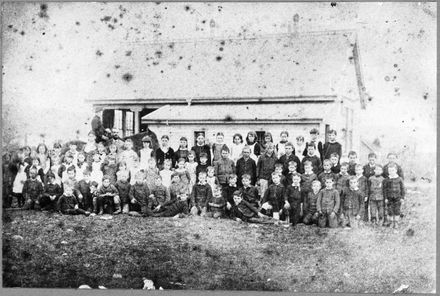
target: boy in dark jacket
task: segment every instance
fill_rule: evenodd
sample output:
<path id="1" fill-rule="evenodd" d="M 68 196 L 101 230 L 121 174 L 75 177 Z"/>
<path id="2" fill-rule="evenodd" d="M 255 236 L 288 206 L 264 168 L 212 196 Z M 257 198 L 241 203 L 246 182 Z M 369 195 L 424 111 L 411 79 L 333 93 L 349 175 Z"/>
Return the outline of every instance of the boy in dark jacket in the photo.
<path id="1" fill-rule="evenodd" d="M 364 209 L 360 212 L 364 215 L 362 217 L 363 221 L 368 222 L 369 218 L 368 213 L 368 184 L 368 180 L 363 174 L 363 169 L 362 165 L 358 164 L 355 168 L 355 176 L 357 180 L 359 191 L 363 198 L 363 202 L 362 205 Z"/>
<path id="2" fill-rule="evenodd" d="M 150 191 L 150 198 L 153 199 L 156 206 L 153 211 L 153 212 L 157 212 L 164 204 L 170 200 L 170 193 L 168 188 L 164 186 L 162 182 L 162 178 L 159 176 L 157 176 L 155 181 L 155 185 Z"/>
<path id="3" fill-rule="evenodd" d="M 288 167 L 288 171 L 286 175 L 285 174 L 285 179 L 281 181 L 283 185 L 287 188 L 287 186 L 291 185 L 292 183 L 292 176 L 297 173 L 298 173 L 297 168 L 297 163 L 294 161 L 290 161 Z"/>
<path id="4" fill-rule="evenodd" d="M 376 175 L 375 174 L 376 161 L 377 157 L 375 153 L 369 153 L 368 156 L 368 162 L 363 168 L 363 175 L 368 179 L 372 176 Z"/>
<path id="5" fill-rule="evenodd" d="M 152 209 L 153 205 L 153 201 L 150 197 L 150 193 L 149 189 L 147 185 L 144 181 L 144 176 L 142 172 L 135 173 L 135 184 L 130 186 L 129 197 L 130 203 L 129 210 L 129 214 L 135 216 L 152 216 L 153 214 Z"/>
<path id="6" fill-rule="evenodd" d="M 23 189 L 22 193 L 25 200 L 24 210 L 33 209 L 40 210 L 40 206 L 39 201 L 44 191 L 42 183 L 37 179 L 37 168 L 31 167 L 29 171 L 29 178 L 24 182 Z"/>
<path id="7" fill-rule="evenodd" d="M 256 163 L 251 157 L 250 159 L 251 150 L 249 146 L 245 146 L 243 149 L 242 153 L 242 157 L 238 159 L 236 166 L 236 172 L 238 179 L 238 185 L 239 187 L 243 185 L 242 182 L 242 176 L 246 174 L 248 174 L 251 178 L 251 184 L 255 186 L 256 180 Z"/>
<path id="8" fill-rule="evenodd" d="M 228 185 L 228 186 L 224 188 L 223 187 L 222 193 L 224 200 L 228 203 L 232 205 L 233 203 L 233 194 L 237 189 L 238 191 L 237 180 L 237 175 L 233 174 L 231 174 L 230 176 L 229 174 Z M 227 214 L 231 214 L 230 213 L 227 209 Z"/>
<path id="9" fill-rule="evenodd" d="M 331 168 L 331 172 L 335 174 L 336 175 L 340 173 L 340 162 L 339 164 L 340 156 L 336 153 L 332 153 L 330 156 L 330 160 L 332 165 Z"/>
<path id="10" fill-rule="evenodd" d="M 357 153 L 354 151 L 350 151 L 348 154 L 349 161 L 348 164 L 348 173 L 351 177 L 352 176 L 356 175 L 355 170 L 355 168 L 357 164 Z"/>
<path id="11" fill-rule="evenodd" d="M 59 198 L 57 207 L 62 214 L 75 215 L 82 214 L 87 216 L 91 214 L 89 213 L 91 212 L 85 211 L 79 208 L 79 204 L 77 199 L 73 193 L 73 188 L 69 187 L 71 186 L 65 186 L 63 195 Z"/>
<path id="12" fill-rule="evenodd" d="M 118 191 L 118 194 L 121 202 L 122 208 L 122 212 L 127 215 L 130 211 L 130 193 L 131 185 L 128 181 L 129 173 L 126 171 L 121 171 L 118 175 L 118 179 L 116 182 L 115 186 Z"/>
<path id="13" fill-rule="evenodd" d="M 280 220 L 280 212 L 284 204 L 285 198 L 285 188 L 280 182 L 280 177 L 278 173 L 272 172 L 272 178 L 273 182 L 266 191 L 261 202 L 262 206 L 262 213 L 267 214 L 271 213 L 274 219 Z"/>
<path id="14" fill-rule="evenodd" d="M 308 193 L 313 190 L 312 189 L 312 182 L 316 180 L 317 180 L 317 176 L 312 170 L 312 164 L 309 160 L 304 163 L 304 172 L 301 176 L 301 186 L 304 197 L 303 198 L 307 197 Z"/>
<path id="15" fill-rule="evenodd" d="M 331 162 L 329 159 L 325 159 L 323 163 L 323 170 L 318 176 L 318 180 L 321 181 L 321 184 L 323 188 L 325 185 L 325 180 L 330 177 L 331 178 L 335 179 L 335 175 L 334 174 L 331 170 L 332 163 Z"/>
<path id="16" fill-rule="evenodd" d="M 210 165 L 208 161 L 208 157 L 211 157 L 206 153 L 202 152 L 200 155 L 200 162 L 199 162 L 197 167 L 196 168 L 196 182 L 200 181 L 199 180 L 198 177 L 201 172 L 203 172 L 207 173 L 208 169 L 209 166 L 210 168 Z"/>
<path id="17" fill-rule="evenodd" d="M 304 224 L 308 225 L 315 224 L 317 225 L 318 223 L 319 214 L 317 210 L 317 201 L 319 196 L 319 192 L 321 188 L 321 184 L 318 180 L 314 180 L 312 183 L 312 190 L 309 192 L 304 200 L 304 216 L 303 220 Z"/>
<path id="18" fill-rule="evenodd" d="M 337 214 L 339 210 L 340 204 L 340 197 L 338 192 L 333 187 L 334 180 L 330 177 L 325 180 L 325 188 L 320 191 L 317 201 L 317 208 L 319 215 L 318 221 L 318 225 L 321 229 L 329 225 L 330 228 L 336 228 L 338 225 L 338 221 Z"/>
<path id="19" fill-rule="evenodd" d="M 318 129 L 314 128 L 312 128 L 310 132 L 310 141 L 306 143 L 306 146 L 303 152 L 303 156 L 307 156 L 309 152 L 308 151 L 308 147 L 309 145 L 313 145 L 315 147 L 314 151 L 314 155 L 315 155 L 320 159 L 322 158 L 323 150 L 323 146 L 322 142 L 318 140 L 319 134 L 319 133 Z"/>
<path id="20" fill-rule="evenodd" d="M 235 174 L 236 170 L 234 161 L 229 158 L 229 148 L 226 146 L 221 149 L 221 158 L 214 162 L 215 174 L 219 181 L 219 184 L 224 188 L 228 186 L 228 181 L 229 175 L 234 174 Z"/>
<path id="21" fill-rule="evenodd" d="M 91 171 L 87 170 L 83 172 L 83 179 L 77 182 L 76 187 L 76 188 L 80 193 L 81 194 L 79 200 L 80 208 L 87 211 L 92 212 L 93 204 L 92 194 L 91 193 L 90 186 L 91 180 L 90 182 L 90 177 Z"/>
<path id="22" fill-rule="evenodd" d="M 222 194 L 222 190 L 220 186 L 216 186 L 213 190 L 213 192 L 212 196 L 210 200 L 208 200 L 207 215 L 209 217 L 217 218 L 221 218 L 225 216 L 226 201 Z"/>
<path id="23" fill-rule="evenodd" d="M 290 223 L 294 226 L 300 221 L 303 213 L 303 200 L 302 193 L 300 188 L 300 184 L 301 178 L 300 174 L 294 174 L 292 177 L 292 184 L 287 187 L 285 191 L 285 201 L 284 208 L 288 210 L 288 215 Z"/>
<path id="24" fill-rule="evenodd" d="M 282 173 L 285 177 L 287 175 L 289 171 L 288 167 L 290 162 L 293 161 L 296 163 L 298 169 L 298 166 L 299 168 L 301 163 L 298 157 L 294 154 L 294 148 L 292 143 L 288 141 L 285 145 L 285 154 L 284 154 L 279 158 L 278 163 L 282 163 Z"/>
<path id="25" fill-rule="evenodd" d="M 275 163 L 277 162 L 277 158 L 274 149 L 274 144 L 270 142 L 266 146 L 265 153 L 260 156 L 257 163 L 257 173 L 256 173 L 259 185 L 260 185 L 260 196 L 264 196 L 267 189 L 269 185 L 269 180 L 271 179 L 271 175 L 275 169 Z"/>
<path id="26" fill-rule="evenodd" d="M 364 203 L 364 198 L 358 187 L 358 180 L 355 176 L 351 176 L 349 180 L 349 186 L 348 190 L 346 190 L 342 196 L 341 200 L 342 214 L 341 213 L 342 226 L 344 227 L 348 226 L 353 228 L 357 228 L 359 224 L 359 220 L 363 217 Z"/>
<path id="27" fill-rule="evenodd" d="M 243 199 L 249 203 L 257 209 L 260 205 L 260 197 L 258 191 L 258 190 L 255 186 L 251 185 L 251 176 L 245 173 L 242 177 L 242 181 L 243 187 L 239 190 Z M 231 195 L 232 199 L 228 199 L 228 201 L 231 205 L 234 203 L 233 198 L 233 191 Z"/>
<path id="28" fill-rule="evenodd" d="M 210 146 L 207 144 L 205 144 L 205 138 L 203 134 L 199 133 L 197 136 L 196 141 L 196 145 L 192 147 L 192 149 L 191 150 L 195 152 L 196 156 L 196 162 L 199 163 L 199 167 L 202 162 L 201 159 L 203 154 L 206 158 L 205 164 L 207 168 L 207 166 L 211 166 L 211 155 Z M 199 171 L 196 175 L 198 176 Z"/>
<path id="29" fill-rule="evenodd" d="M 156 213 L 153 214 L 154 217 L 177 217 L 182 218 L 188 215 L 189 215 L 188 200 L 187 202 L 188 196 L 187 192 L 188 191 L 184 190 L 178 194 L 178 198 L 175 200 L 171 200 L 164 204 L 160 212 Z"/>
<path id="30" fill-rule="evenodd" d="M 401 203 L 405 196 L 405 188 L 403 178 L 398 175 L 398 168 L 396 164 L 390 164 L 388 167 L 389 178 L 385 179 L 383 186 L 384 188 L 384 194 L 385 202 L 388 208 L 388 220 L 392 223 L 391 227 L 398 228 L 398 224 L 400 216 L 400 211 Z"/>
<path id="31" fill-rule="evenodd" d="M 369 189 L 369 203 L 371 219 L 371 223 L 382 225 L 384 216 L 384 189 L 383 184 L 385 179 L 382 175 L 383 171 L 381 166 L 376 164 L 375 167 L 375 175 L 371 176 L 368 181 Z"/>
<path id="32" fill-rule="evenodd" d="M 53 172 L 49 171 L 47 175 L 46 174 L 47 182 L 44 188 L 44 191 L 40 198 L 40 206 L 42 210 L 53 211 L 57 209 L 57 203 L 59 198 L 62 194 L 63 193 L 61 187 L 57 184 L 55 182 L 55 176 Z"/>
<path id="33" fill-rule="evenodd" d="M 305 155 L 302 161 L 301 172 L 304 172 L 304 166 L 306 161 L 307 161 L 311 162 L 312 166 L 313 173 L 318 174 L 319 174 L 321 165 L 321 161 L 319 157 L 315 154 L 315 146 L 313 143 L 309 143 L 307 147 L 307 151 L 308 151 L 307 155 Z"/>
<path id="34" fill-rule="evenodd" d="M 104 176 L 103 179 L 102 184 L 98 190 L 99 201 L 101 202 L 100 213 L 102 213 L 104 208 L 107 207 L 105 206 L 110 207 L 114 204 L 114 211 L 112 211 L 114 215 L 120 214 L 121 212 L 121 207 L 120 202 L 119 193 L 115 186 L 114 185 L 110 183 L 110 177 L 108 176 Z"/>
<path id="35" fill-rule="evenodd" d="M 193 189 L 191 193 L 190 207 L 190 211 L 191 215 L 198 215 L 205 216 L 207 211 L 208 202 L 212 197 L 212 190 L 210 185 L 206 182 L 207 175 L 204 171 L 199 174 L 199 182 L 193 186 Z"/>
<path id="36" fill-rule="evenodd" d="M 385 179 L 389 177 L 388 167 L 392 165 L 396 167 L 397 171 L 397 175 L 403 179 L 401 180 L 404 180 L 404 176 L 402 168 L 397 164 L 397 154 L 392 152 L 390 153 L 388 153 L 387 158 L 388 162 L 383 168 L 383 176 Z"/>
<path id="37" fill-rule="evenodd" d="M 102 170 L 103 174 L 109 176 L 111 185 L 115 185 L 117 180 L 117 175 L 118 167 L 116 163 L 116 157 L 113 155 L 111 155 L 107 157 L 108 163 L 104 162 L 103 162 L 101 170 Z"/>
<path id="38" fill-rule="evenodd" d="M 342 154 L 342 145 L 336 141 L 337 132 L 334 130 L 329 130 L 327 134 L 328 134 L 328 142 L 327 142 L 323 145 L 322 162 L 326 159 L 330 159 L 331 155 L 331 154 L 335 153 L 340 157 Z"/>

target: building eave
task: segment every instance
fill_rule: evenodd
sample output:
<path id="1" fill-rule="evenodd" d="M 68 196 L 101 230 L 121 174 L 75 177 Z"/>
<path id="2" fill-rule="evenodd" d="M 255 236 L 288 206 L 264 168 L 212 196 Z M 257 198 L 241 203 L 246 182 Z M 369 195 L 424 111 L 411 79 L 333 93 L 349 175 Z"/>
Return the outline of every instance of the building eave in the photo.
<path id="1" fill-rule="evenodd" d="M 297 118 L 295 119 L 259 119 L 251 120 L 247 119 L 241 120 L 195 120 L 160 120 L 142 120 L 142 124 L 148 124 L 181 125 L 194 125 L 192 124 L 201 125 L 215 125 L 219 124 L 224 125 L 233 125 L 256 124 L 280 124 L 284 123 L 289 124 L 302 124 L 306 123 L 310 124 L 323 122 L 323 118 Z"/>

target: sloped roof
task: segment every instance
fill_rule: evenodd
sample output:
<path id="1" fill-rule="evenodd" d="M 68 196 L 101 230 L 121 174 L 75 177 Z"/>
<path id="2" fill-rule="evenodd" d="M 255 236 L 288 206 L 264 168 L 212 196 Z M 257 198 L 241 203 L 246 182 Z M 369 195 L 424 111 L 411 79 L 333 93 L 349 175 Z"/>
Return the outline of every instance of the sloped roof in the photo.
<path id="1" fill-rule="evenodd" d="M 358 58 L 352 54 L 356 39 L 354 32 L 340 31 L 293 34 L 281 34 L 245 39 L 221 39 L 183 40 L 171 42 L 151 43 L 130 43 L 121 45 L 121 50 L 98 60 L 103 69 L 113 70 L 116 66 L 121 76 L 108 78 L 104 73 L 99 73 L 89 97 L 92 102 L 119 100 L 120 101 L 162 99 L 184 100 L 188 98 L 210 98 L 214 100 L 219 98 L 256 97 L 299 97 L 333 95 L 344 95 L 355 99 L 359 98 L 358 88 L 354 64 Z"/>
<path id="2" fill-rule="evenodd" d="M 301 122 L 308 121 L 317 122 L 328 116 L 332 115 L 332 109 L 328 107 L 329 102 L 325 103 L 317 103 L 312 109 L 309 103 L 287 104 L 272 103 L 262 104 L 232 104 L 188 105 L 184 106 L 178 105 L 166 105 L 149 114 L 142 117 L 142 123 L 191 123 L 195 122 L 200 123 L 237 123 L 244 122 L 248 123 L 254 121 L 259 123 L 266 122 L 274 122 L 278 121 L 285 122 Z"/>

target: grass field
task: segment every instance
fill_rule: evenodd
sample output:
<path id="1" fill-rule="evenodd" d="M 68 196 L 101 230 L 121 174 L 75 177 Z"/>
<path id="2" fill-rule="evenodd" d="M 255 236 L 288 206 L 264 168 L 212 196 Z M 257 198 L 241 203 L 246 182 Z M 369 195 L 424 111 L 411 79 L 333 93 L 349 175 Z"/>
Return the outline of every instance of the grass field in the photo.
<path id="1" fill-rule="evenodd" d="M 404 219 L 399 230 L 366 226 L 359 229 L 320 229 L 316 227 L 300 226 L 293 228 L 265 225 L 255 225 L 226 220 L 195 218 L 174 219 L 170 218 L 141 218 L 119 215 L 110 220 L 102 220 L 97 217 L 69 216 L 29 211 L 3 211 L 3 287 L 17 287 L 76 288 L 84 283 L 96 289 L 100 284 L 108 288 L 141 289 L 143 285 L 142 277 L 152 279 L 157 287 L 169 289 L 259 290 L 309 292 L 374 292 L 390 293 L 403 284 L 409 285 L 409 293 L 435 292 L 435 281 L 436 237 L 435 233 L 436 207 L 435 184 L 408 184 L 407 198 L 403 206 Z"/>

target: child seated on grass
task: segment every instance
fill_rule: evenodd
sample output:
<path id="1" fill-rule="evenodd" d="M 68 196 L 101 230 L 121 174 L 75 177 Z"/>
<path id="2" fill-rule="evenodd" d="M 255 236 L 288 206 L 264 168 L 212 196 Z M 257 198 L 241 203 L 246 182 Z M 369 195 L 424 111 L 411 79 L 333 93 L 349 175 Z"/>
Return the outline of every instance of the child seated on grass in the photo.
<path id="1" fill-rule="evenodd" d="M 241 195 L 244 200 L 249 203 L 256 208 L 259 208 L 260 204 L 260 198 L 258 190 L 255 186 L 251 185 L 251 176 L 245 173 L 242 177 L 242 182 L 243 186 L 240 190 Z M 231 197 L 230 199 L 228 194 L 228 201 L 231 205 L 234 203 L 233 198 L 233 193 L 232 191 Z M 235 189 L 234 192 L 236 191 Z"/>
<path id="2" fill-rule="evenodd" d="M 358 180 L 355 176 L 351 176 L 349 180 L 349 188 L 344 193 L 341 198 L 341 203 L 342 211 L 341 216 L 342 226 L 345 227 L 350 226 L 348 227 L 356 228 L 359 226 L 359 222 L 363 214 L 364 202 L 364 198 L 358 187 Z"/>
<path id="3" fill-rule="evenodd" d="M 391 228 L 398 228 L 398 226 L 400 215 L 400 209 L 402 201 L 405 196 L 405 188 L 403 179 L 398 174 L 398 168 L 396 164 L 393 163 L 388 166 L 388 171 L 389 177 L 385 180 L 383 185 L 384 189 L 384 193 L 385 203 L 387 204 L 388 212 L 388 219 L 391 223 Z"/>
<path id="4" fill-rule="evenodd" d="M 129 209 L 130 199 L 129 195 L 130 191 L 132 185 L 128 182 L 128 172 L 120 172 L 122 173 L 118 174 L 118 179 L 115 185 L 116 189 L 118 190 L 118 194 L 121 201 L 122 209 L 123 214 L 128 214 L 130 210 Z"/>
<path id="5" fill-rule="evenodd" d="M 286 214 L 288 218 L 287 220 L 294 226 L 299 223 L 303 214 L 303 200 L 302 193 L 300 188 L 300 184 L 301 178 L 300 174 L 296 173 L 297 174 L 292 175 L 292 185 L 290 185 L 286 188 L 284 202 L 284 208 L 287 209 Z"/>
<path id="6" fill-rule="evenodd" d="M 164 204 L 159 212 L 152 215 L 155 217 L 177 217 L 182 218 L 188 215 L 189 215 L 188 200 L 188 195 L 186 191 L 183 191 L 178 194 L 178 198 L 175 200 L 171 200 Z"/>
<path id="7" fill-rule="evenodd" d="M 62 214 L 71 215 L 77 215 L 82 214 L 87 216 L 91 214 L 89 213 L 91 212 L 85 211 L 79 208 L 79 204 L 77 199 L 73 193 L 73 188 L 69 186 L 68 186 L 64 188 L 64 192 L 62 196 L 59 198 L 57 207 Z"/>
<path id="8" fill-rule="evenodd" d="M 303 220 L 304 224 L 309 225 L 315 224 L 316 225 L 318 224 L 318 220 L 319 214 L 317 210 L 317 202 L 319 195 L 319 194 L 321 187 L 321 182 L 315 179 L 312 183 L 312 190 L 308 192 L 308 193 L 304 200 L 304 216 Z"/>
<path id="9" fill-rule="evenodd" d="M 144 181 L 144 175 L 142 172 L 138 172 L 134 177 L 136 183 L 130 186 L 129 197 L 130 202 L 129 211 L 129 215 L 136 216 L 152 216 L 153 214 L 152 209 L 151 211 L 152 205 L 152 201 L 150 197 L 150 193 L 149 189 L 147 185 Z"/>
<path id="10" fill-rule="evenodd" d="M 22 192 L 25 202 L 23 210 L 27 210 L 31 209 L 40 210 L 40 205 L 39 201 L 44 191 L 43 185 L 37 178 L 37 168 L 31 167 L 29 171 L 29 178 L 24 183 Z"/>
<path id="11" fill-rule="evenodd" d="M 374 175 L 369 177 L 369 182 L 368 180 L 369 188 L 369 203 L 371 219 L 371 223 L 382 225 L 383 224 L 384 210 L 384 198 L 383 191 L 384 189 L 383 184 L 385 179 L 382 175 L 383 173 L 382 166 L 375 163 Z M 365 172 L 365 166 L 364 168 L 364 174 Z"/>
<path id="12" fill-rule="evenodd" d="M 44 191 L 41 196 L 40 199 L 39 203 L 42 210 L 51 211 L 55 211 L 57 206 L 57 203 L 59 198 L 62 194 L 63 193 L 61 187 L 57 184 L 55 182 L 55 174 L 52 172 L 50 170 L 46 176 L 47 178 L 47 182 L 44 187 Z"/>
<path id="13" fill-rule="evenodd" d="M 178 196 L 182 193 L 180 192 L 186 191 L 188 194 L 189 189 L 187 185 L 181 181 L 180 174 L 174 171 L 171 177 L 171 184 L 169 188 L 170 196 L 170 200 L 172 200 L 173 201 L 178 199 Z"/>
<path id="14" fill-rule="evenodd" d="M 262 213 L 267 215 L 272 214 L 273 218 L 279 220 L 280 218 L 280 212 L 284 204 L 285 196 L 285 188 L 280 182 L 280 175 L 276 172 L 272 172 L 272 178 L 273 184 L 270 185 L 264 194 L 262 201 Z"/>
<path id="15" fill-rule="evenodd" d="M 120 202 L 119 193 L 115 186 L 110 183 L 110 176 L 104 176 L 102 180 L 102 184 L 98 190 L 98 196 L 99 214 L 101 215 L 104 211 L 105 208 L 110 209 L 110 213 L 116 215 L 121 213 L 121 207 Z M 111 209 L 114 208 L 114 211 Z"/>
<path id="16" fill-rule="evenodd" d="M 244 222 L 264 224 L 279 224 L 288 225 L 287 222 L 272 218 L 265 215 L 259 212 L 257 208 L 256 208 L 246 201 L 241 197 L 240 191 L 235 191 L 233 197 L 234 201 L 234 205 L 228 205 L 228 208 L 230 208 L 232 215 L 232 219 L 239 222 L 244 221 Z"/>
<path id="17" fill-rule="evenodd" d="M 207 215 L 209 217 L 217 218 L 221 218 L 225 216 L 226 201 L 224 197 L 223 196 L 221 186 L 217 186 L 213 189 L 213 193 L 212 196 L 210 200 L 208 200 Z"/>
<path id="18" fill-rule="evenodd" d="M 163 181 L 159 175 L 156 179 L 155 185 L 150 191 L 150 198 L 154 200 L 155 207 L 153 211 L 153 212 L 157 212 L 164 204 L 170 200 L 170 193 L 168 188 L 163 185 Z"/>
<path id="19" fill-rule="evenodd" d="M 320 191 L 317 202 L 317 208 L 319 215 L 318 221 L 318 225 L 320 228 L 324 228 L 328 225 L 331 228 L 336 228 L 338 225 L 338 219 L 337 214 L 339 210 L 340 204 L 340 197 L 338 192 L 333 187 L 334 180 L 330 176 L 325 181 L 325 188 Z"/>
<path id="20" fill-rule="evenodd" d="M 212 197 L 212 191 L 211 186 L 207 183 L 206 178 L 207 180 L 207 175 L 205 172 L 201 172 L 198 177 L 199 177 L 199 181 L 193 188 L 191 195 L 190 207 L 190 211 L 191 215 L 197 215 L 206 216 L 208 202 Z"/>

